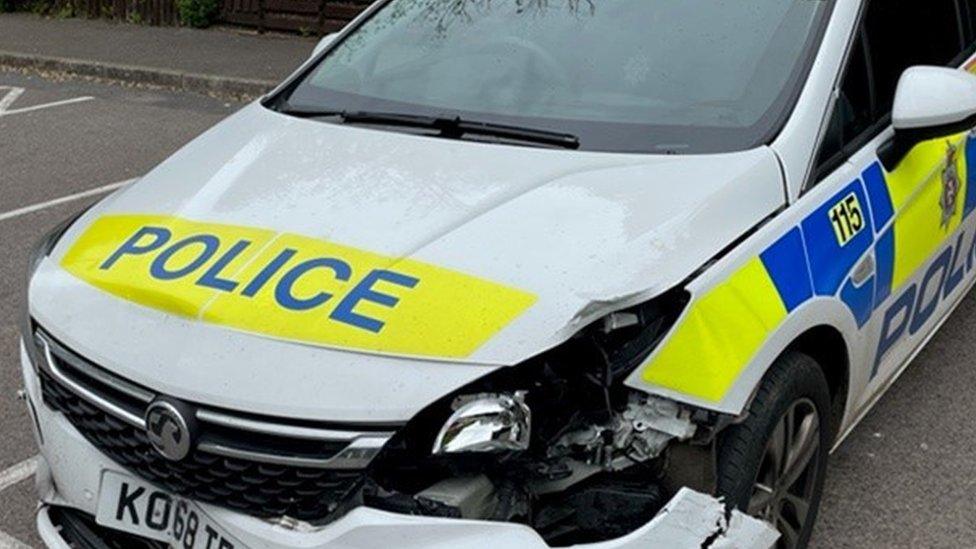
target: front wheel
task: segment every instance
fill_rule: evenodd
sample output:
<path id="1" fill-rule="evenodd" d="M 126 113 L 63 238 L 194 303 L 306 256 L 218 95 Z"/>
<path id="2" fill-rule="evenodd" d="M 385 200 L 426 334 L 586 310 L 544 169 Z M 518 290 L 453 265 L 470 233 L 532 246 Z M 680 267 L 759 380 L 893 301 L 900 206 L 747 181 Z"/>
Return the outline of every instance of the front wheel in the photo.
<path id="1" fill-rule="evenodd" d="M 730 506 L 774 524 L 781 536 L 776 547 L 789 548 L 804 548 L 809 541 L 818 511 L 823 489 L 831 434 L 829 414 L 831 409 L 828 385 L 821 369 L 811 357 L 799 353 L 788 353 L 777 360 L 765 377 L 744 421 L 723 432 L 718 445 L 718 491 Z"/>

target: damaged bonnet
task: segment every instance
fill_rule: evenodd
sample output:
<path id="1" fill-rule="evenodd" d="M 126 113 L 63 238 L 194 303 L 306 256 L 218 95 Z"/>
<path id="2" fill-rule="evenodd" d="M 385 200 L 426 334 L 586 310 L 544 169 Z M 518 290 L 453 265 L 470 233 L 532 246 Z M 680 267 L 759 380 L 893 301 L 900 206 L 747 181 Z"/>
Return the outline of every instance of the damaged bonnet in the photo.
<path id="1" fill-rule="evenodd" d="M 135 184 L 85 216 L 66 236 L 55 255 L 61 265 L 80 280 L 127 300 L 176 315 L 280 339 L 356 351 L 487 364 L 513 364 L 560 343 L 590 321 L 671 288 L 783 203 L 780 174 L 773 154 L 766 148 L 711 157 L 637 157 L 629 155 L 561 152 L 426 139 L 292 119 L 253 105 L 226 121 Z M 324 316 L 320 323 L 296 320 Z"/>

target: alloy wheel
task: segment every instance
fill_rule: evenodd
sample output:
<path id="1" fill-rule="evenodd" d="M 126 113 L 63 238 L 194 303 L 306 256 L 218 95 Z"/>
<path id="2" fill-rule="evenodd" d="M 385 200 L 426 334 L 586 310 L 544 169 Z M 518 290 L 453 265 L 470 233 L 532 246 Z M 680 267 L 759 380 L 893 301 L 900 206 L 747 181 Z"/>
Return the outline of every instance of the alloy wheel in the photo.
<path id="1" fill-rule="evenodd" d="M 820 458 L 820 418 L 816 407 L 810 399 L 802 399 L 794 402 L 780 419 L 767 443 L 747 509 L 749 514 L 767 521 L 775 526 L 781 535 L 776 547 L 787 548 L 796 547 L 809 517 L 816 488 L 816 479 Z"/>

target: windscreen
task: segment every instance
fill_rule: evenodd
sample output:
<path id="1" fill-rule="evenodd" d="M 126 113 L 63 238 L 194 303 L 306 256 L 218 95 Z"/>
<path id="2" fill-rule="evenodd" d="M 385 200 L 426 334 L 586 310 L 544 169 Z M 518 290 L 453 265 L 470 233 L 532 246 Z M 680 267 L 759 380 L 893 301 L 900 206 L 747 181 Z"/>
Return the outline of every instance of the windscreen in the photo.
<path id="1" fill-rule="evenodd" d="M 804 80 L 830 4 L 823 0 L 391 0 L 338 43 L 284 98 L 291 107 L 341 112 L 363 111 L 452 117 L 568 133 L 578 137 L 583 150 L 684 153 L 741 150 L 763 143 L 781 126 Z"/>

